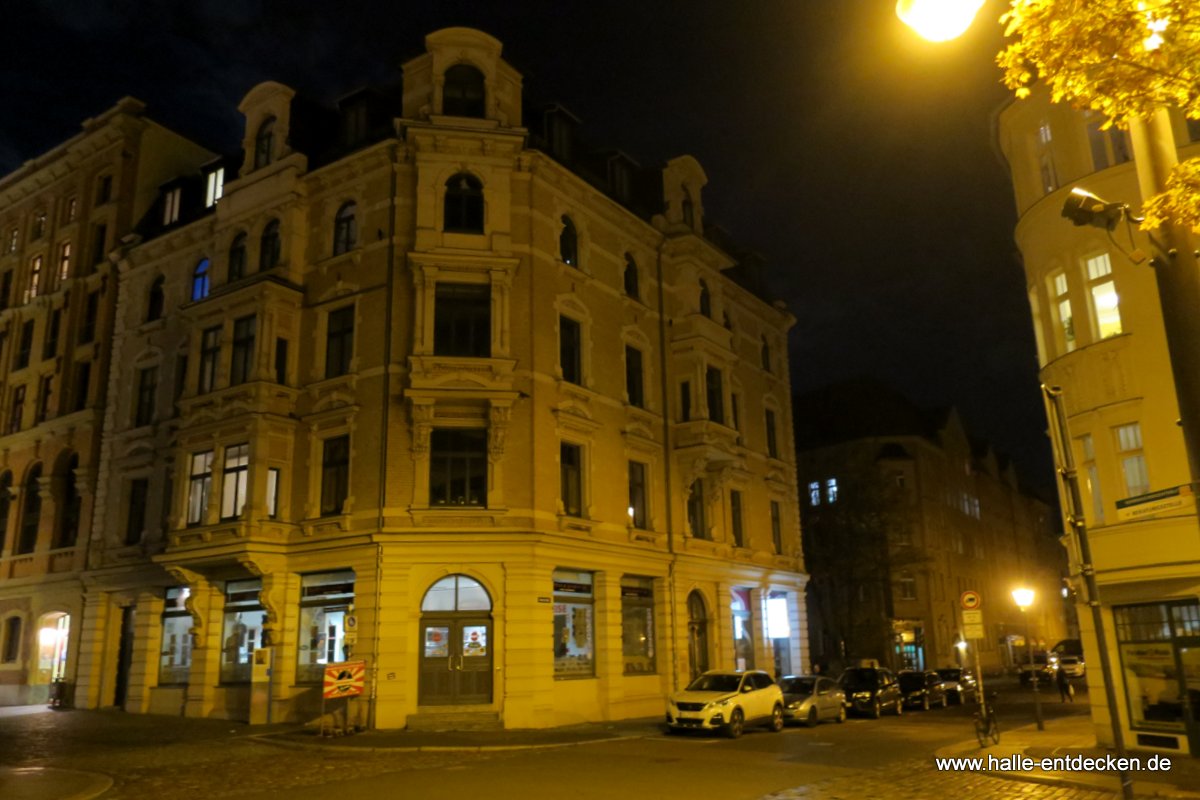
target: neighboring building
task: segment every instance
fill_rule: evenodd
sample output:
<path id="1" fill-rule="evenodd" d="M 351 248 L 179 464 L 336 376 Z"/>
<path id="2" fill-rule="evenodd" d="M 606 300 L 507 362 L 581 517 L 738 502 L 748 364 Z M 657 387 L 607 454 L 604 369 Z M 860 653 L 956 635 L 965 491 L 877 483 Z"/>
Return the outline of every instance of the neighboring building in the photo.
<path id="1" fill-rule="evenodd" d="M 139 102 L 128 98 L 86 123 L 79 134 L 0 179 L 0 704 L 45 702 L 52 681 L 74 677 L 80 640 L 93 622 L 84 611 L 81 580 L 93 538 L 92 514 L 95 503 L 112 329 L 118 279 L 110 255 L 155 198 L 160 183 L 180 170 L 193 168 L 212 154 L 150 120 Z"/>
<path id="2" fill-rule="evenodd" d="M 586 150 L 567 111 L 523 108 L 521 76 L 500 58 L 501 43 L 478 31 L 453 27 L 427 36 L 427 52 L 405 64 L 403 97 L 363 89 L 329 109 L 313 106 L 279 83 L 260 83 L 239 104 L 246 121 L 242 157 L 180 166 L 119 254 L 120 282 L 82 642 L 76 679 L 78 704 L 205 717 L 306 720 L 320 714 L 323 668 L 351 657 L 367 661 L 360 721 L 384 729 L 442 721 L 527 727 L 660 714 L 664 695 L 702 669 L 738 666 L 794 671 L 806 664 L 804 585 L 785 351 L 792 316 L 753 291 L 755 262 L 728 247 L 703 221 L 704 171 L 686 155 L 650 171 L 619 153 Z"/>
<path id="3" fill-rule="evenodd" d="M 975 653 L 964 645 L 960 598 L 969 590 L 981 596 L 985 637 L 979 641 L 979 659 L 985 673 L 1008 669 L 1028 656 L 1027 630 L 1035 650 L 1045 651 L 1069 634 L 1061 588 L 1067 562 L 1055 536 L 1055 514 L 1046 503 L 1020 488 L 1014 468 L 984 444 L 971 440 L 954 410 L 926 411 L 876 382 L 855 381 L 799 396 L 794 401 L 806 564 L 810 572 L 809 597 L 810 634 L 814 660 L 829 672 L 861 659 L 874 659 L 895 669 L 927 669 L 975 663 Z M 1035 589 L 1036 601 L 1027 621 L 1010 595 L 1019 585 Z"/>
<path id="4" fill-rule="evenodd" d="M 1079 185 L 1111 202 L 1141 203 L 1128 134 L 1115 128 L 1102 131 L 1100 118 L 1052 104 L 1044 90 L 1006 107 L 999 117 L 999 142 L 1011 169 L 1019 218 L 1015 238 L 1023 256 L 1043 382 L 1063 390 L 1110 649 L 1125 736 L 1131 746 L 1200 754 L 1200 714 L 1195 710 L 1200 669 L 1200 533 L 1183 444 L 1155 277 L 1148 263 L 1136 265 L 1124 254 L 1136 247 L 1151 252 L 1149 240 L 1135 230 L 1117 230 L 1111 237 L 1096 228 L 1075 228 L 1060 215 L 1070 189 Z M 1096 734 L 1102 742 L 1111 743 L 1111 720 L 1103 692 L 1094 690 L 1101 678 L 1091 615 L 1080 610 Z M 1200 156 L 1200 121 L 1174 118 L 1180 159 Z M 1183 485 L 1183 497 L 1153 509 L 1129 499 Z M 1076 592 L 1084 600 L 1074 539 L 1069 539 Z"/>

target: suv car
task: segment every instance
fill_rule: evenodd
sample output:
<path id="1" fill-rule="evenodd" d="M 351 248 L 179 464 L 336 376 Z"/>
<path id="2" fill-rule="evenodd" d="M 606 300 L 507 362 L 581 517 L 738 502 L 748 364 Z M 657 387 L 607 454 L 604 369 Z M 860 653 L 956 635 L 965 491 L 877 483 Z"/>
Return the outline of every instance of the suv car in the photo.
<path id="1" fill-rule="evenodd" d="M 740 737 L 746 724 L 764 724 L 774 732 L 782 731 L 784 724 L 784 703 L 781 689 L 767 673 L 759 671 L 717 671 L 706 672 L 699 676 L 684 690 L 670 696 L 667 703 L 666 722 L 671 733 L 681 730 L 721 730 L 730 738 Z"/>
<path id="2" fill-rule="evenodd" d="M 846 695 L 847 707 L 856 712 L 879 718 L 885 708 L 890 708 L 898 716 L 903 713 L 902 695 L 895 676 L 890 670 L 870 667 L 853 667 L 845 670 L 839 678 L 838 682 Z"/>

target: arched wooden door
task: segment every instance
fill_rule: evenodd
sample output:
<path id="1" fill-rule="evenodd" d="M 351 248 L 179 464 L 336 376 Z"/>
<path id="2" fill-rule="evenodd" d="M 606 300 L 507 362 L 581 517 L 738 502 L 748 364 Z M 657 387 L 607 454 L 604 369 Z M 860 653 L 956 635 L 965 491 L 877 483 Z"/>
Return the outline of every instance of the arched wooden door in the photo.
<path id="1" fill-rule="evenodd" d="M 486 590 L 479 582 L 465 575 L 450 575 L 433 584 L 423 599 L 420 629 L 418 701 L 420 705 L 454 705 L 483 704 L 492 702 L 493 676 L 491 599 Z"/>

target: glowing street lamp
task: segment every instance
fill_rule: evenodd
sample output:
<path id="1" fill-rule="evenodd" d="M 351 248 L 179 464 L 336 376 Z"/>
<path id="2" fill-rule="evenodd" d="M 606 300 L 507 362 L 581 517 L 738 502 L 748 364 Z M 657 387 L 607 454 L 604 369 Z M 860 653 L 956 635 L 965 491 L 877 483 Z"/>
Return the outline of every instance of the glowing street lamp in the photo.
<path id="1" fill-rule="evenodd" d="M 1034 662 L 1033 653 L 1033 645 L 1031 633 L 1031 623 L 1027 612 L 1033 604 L 1035 597 L 1035 591 L 1029 588 L 1022 587 L 1013 590 L 1011 595 L 1025 617 L 1026 623 L 1026 638 L 1031 678 L 1035 704 L 1035 715 L 1038 731 L 1044 730 L 1044 724 L 1038 687 L 1038 665 Z"/>
<path id="2" fill-rule="evenodd" d="M 896 13 L 901 20 L 925 39 L 935 42 L 949 41 L 962 35 L 972 23 L 977 13 L 983 4 L 983 0 L 897 0 Z"/>

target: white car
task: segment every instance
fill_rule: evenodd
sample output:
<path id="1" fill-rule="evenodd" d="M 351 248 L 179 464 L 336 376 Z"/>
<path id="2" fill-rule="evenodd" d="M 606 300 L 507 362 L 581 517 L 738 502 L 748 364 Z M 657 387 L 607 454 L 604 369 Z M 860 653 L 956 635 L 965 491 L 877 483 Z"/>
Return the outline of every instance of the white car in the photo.
<path id="1" fill-rule="evenodd" d="M 1084 660 L 1078 656 L 1064 655 L 1059 657 L 1058 668 L 1069 678 L 1084 678 L 1086 670 Z"/>
<path id="2" fill-rule="evenodd" d="M 684 690 L 671 695 L 667 703 L 666 720 L 669 733 L 684 730 L 723 731 L 729 738 L 737 738 L 742 734 L 746 725 L 763 724 L 775 732 L 782 731 L 784 723 L 784 704 L 781 689 L 767 673 L 759 671 L 718 671 L 706 672 L 699 676 Z"/>

